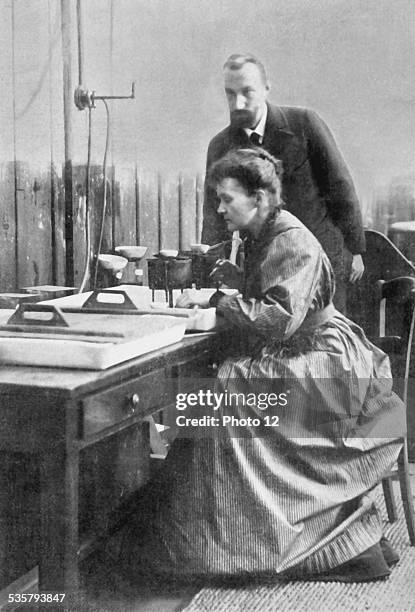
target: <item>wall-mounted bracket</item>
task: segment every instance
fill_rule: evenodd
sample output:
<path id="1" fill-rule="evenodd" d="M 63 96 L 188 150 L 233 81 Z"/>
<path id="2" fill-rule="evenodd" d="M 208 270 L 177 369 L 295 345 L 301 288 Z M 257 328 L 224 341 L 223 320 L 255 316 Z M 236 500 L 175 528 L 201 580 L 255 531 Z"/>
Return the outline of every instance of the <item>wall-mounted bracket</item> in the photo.
<path id="1" fill-rule="evenodd" d="M 79 110 L 83 110 L 87 108 L 95 108 L 95 100 L 135 99 L 135 84 L 136 83 L 132 82 L 131 89 L 131 94 L 127 96 L 105 95 L 100 96 L 95 94 L 95 91 L 86 90 L 81 86 L 77 87 L 74 93 L 74 101 L 76 106 Z"/>

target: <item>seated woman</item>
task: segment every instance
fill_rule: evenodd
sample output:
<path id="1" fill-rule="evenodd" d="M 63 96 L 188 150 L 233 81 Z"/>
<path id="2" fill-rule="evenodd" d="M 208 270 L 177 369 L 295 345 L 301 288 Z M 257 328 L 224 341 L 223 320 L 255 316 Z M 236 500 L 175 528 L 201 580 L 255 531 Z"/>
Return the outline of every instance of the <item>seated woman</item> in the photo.
<path id="1" fill-rule="evenodd" d="M 158 480 L 152 483 L 142 501 L 129 542 L 129 564 L 174 576 L 237 577 L 271 576 L 298 579 L 337 580 L 372 580 L 386 577 L 397 557 L 382 537 L 382 525 L 371 491 L 398 457 L 404 416 L 403 404 L 391 390 L 391 376 L 387 357 L 368 341 L 360 329 L 333 308 L 334 279 L 330 264 L 318 241 L 295 217 L 281 209 L 278 162 L 262 149 L 244 149 L 229 153 L 212 167 L 209 177 L 217 192 L 220 208 L 230 231 L 239 230 L 245 235 L 245 260 L 242 295 L 213 295 L 218 315 L 240 343 L 218 369 L 215 392 L 274 399 L 265 407 L 259 403 L 227 406 L 226 413 L 237 417 L 245 426 L 231 423 L 211 429 L 204 439 L 179 441 L 172 449 Z M 213 271 L 214 278 L 231 286 L 242 279 L 238 268 L 220 260 Z M 203 292 L 189 291 L 179 300 L 179 306 L 207 306 Z"/>

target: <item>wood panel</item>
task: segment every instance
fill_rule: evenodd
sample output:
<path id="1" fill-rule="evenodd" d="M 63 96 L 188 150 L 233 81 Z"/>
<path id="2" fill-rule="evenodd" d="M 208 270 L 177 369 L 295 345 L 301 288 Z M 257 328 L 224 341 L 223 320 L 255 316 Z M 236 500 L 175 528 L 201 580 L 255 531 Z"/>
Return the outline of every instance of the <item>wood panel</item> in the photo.
<path id="1" fill-rule="evenodd" d="M 137 245 L 137 220 L 136 191 L 136 168 L 134 164 L 128 167 L 124 166 L 121 167 L 117 166 L 114 170 L 113 195 L 113 238 L 114 246 L 127 245 Z"/>
<path id="2" fill-rule="evenodd" d="M 81 285 L 84 270 L 85 260 L 87 255 L 86 248 L 86 169 L 84 165 L 72 167 L 73 191 L 73 218 L 74 222 L 73 243 L 73 257 L 74 285 L 78 287 Z"/>
<path id="3" fill-rule="evenodd" d="M 155 173 L 144 173 L 138 174 L 136 168 L 132 166 L 108 169 L 107 211 L 101 253 L 113 252 L 115 246 L 126 244 L 132 245 L 139 244 L 148 247 L 146 258 L 151 257 L 161 248 L 188 249 L 190 244 L 196 241 L 197 234 L 196 227 L 201 218 L 196 211 L 202 206 L 198 198 L 198 187 L 197 178 L 185 176 L 166 178 Z M 86 253 L 86 169 L 83 165 L 73 167 L 74 217 L 74 263 L 75 285 L 80 286 Z M 103 180 L 101 166 L 92 166 L 90 172 L 90 211 L 91 219 L 90 228 L 92 248 L 97 249 L 103 199 Z"/>
<path id="4" fill-rule="evenodd" d="M 181 219 L 181 230 L 180 235 L 181 239 L 180 248 L 182 250 L 189 250 L 191 244 L 197 242 L 196 229 L 197 208 L 196 185 L 196 178 L 181 175 L 180 180 L 180 186 Z"/>
<path id="5" fill-rule="evenodd" d="M 0 140 L 1 144 L 0 151 L 0 249 L 1 253 L 0 274 L 0 285 L 2 290 L 9 291 L 15 287 L 16 263 L 16 234 L 15 209 L 14 140 L 14 124 L 13 120 L 14 112 L 13 46 L 12 23 L 12 0 L 7 0 L 2 3 L 0 14 L 0 78 L 2 85 L 2 93 L 0 97 Z"/>
<path id="6" fill-rule="evenodd" d="M 52 283 L 58 285 L 66 285 L 65 254 L 66 249 L 65 240 L 65 190 L 64 179 L 65 157 L 63 99 L 63 73 L 62 38 L 60 24 L 61 18 L 60 3 L 53 0 L 48 0 L 48 7 L 49 19 L 48 23 L 49 39 L 51 43 L 49 50 L 49 71 L 48 76 L 50 136 L 51 148 L 51 179 L 50 183 L 51 193 L 51 237 L 52 259 Z"/>
<path id="7" fill-rule="evenodd" d="M 65 195 L 64 172 L 64 165 L 58 165 L 52 162 L 51 167 L 51 242 L 52 256 L 52 284 L 64 286 L 67 285 L 65 263 L 66 244 L 65 243 Z"/>
<path id="8" fill-rule="evenodd" d="M 166 177 L 159 176 L 159 192 L 160 214 L 160 249 L 179 249 L 179 188 L 178 177 Z"/>
<path id="9" fill-rule="evenodd" d="M 93 254 L 97 253 L 100 235 L 104 200 L 104 184 L 101 166 L 91 165 L 89 173 L 89 196 L 87 192 L 87 171 L 84 165 L 72 167 L 73 179 L 73 201 L 74 237 L 73 241 L 74 247 L 74 272 L 75 286 L 80 287 L 82 282 L 88 253 L 87 244 L 87 233 L 89 233 L 90 253 Z M 112 252 L 112 204 L 111 197 L 112 169 L 107 169 L 107 188 L 105 217 L 101 248 L 102 253 Z M 86 291 L 94 280 L 95 261 L 91 258 L 89 280 L 85 287 Z M 87 210 L 89 210 L 89 221 L 87 227 Z"/>
<path id="10" fill-rule="evenodd" d="M 113 248 L 112 241 L 112 200 L 113 168 L 107 168 L 106 185 L 106 191 L 104 188 L 104 180 L 103 171 L 100 166 L 93 166 L 91 169 L 91 185 L 90 193 L 91 199 L 90 204 L 93 253 L 97 253 L 101 232 L 101 252 L 106 253 L 111 252 Z M 102 222 L 104 227 L 101 228 Z"/>
<path id="11" fill-rule="evenodd" d="M 2 291 L 9 291 L 16 287 L 16 230 L 15 207 L 15 171 L 13 162 L 0 163 L 0 249 L 1 253 L 0 276 L 0 287 Z"/>
<path id="12" fill-rule="evenodd" d="M 14 75 L 16 183 L 16 219 L 18 240 L 17 249 L 17 285 L 22 286 L 51 283 L 52 279 L 51 226 L 51 193 L 50 174 L 51 148 L 49 70 L 49 58 L 53 50 L 54 41 L 58 40 L 57 35 L 50 41 L 49 20 L 49 4 L 47 0 L 38 0 L 28 3 L 23 0 L 15 0 L 12 5 L 13 24 Z"/>
<path id="13" fill-rule="evenodd" d="M 114 178 L 112 186 L 113 190 L 113 217 L 112 221 L 113 233 L 112 239 L 113 247 L 125 245 L 136 245 L 138 232 L 137 214 L 138 210 L 136 198 L 137 198 L 137 177 L 135 165 L 131 165 L 114 168 Z M 135 274 L 136 267 L 135 263 L 130 262 L 124 270 L 122 281 L 126 283 L 133 283 L 137 282 L 137 278 Z"/>
<path id="14" fill-rule="evenodd" d="M 140 231 L 140 235 L 138 236 L 139 244 L 148 247 L 146 259 L 153 256 L 159 249 L 159 243 L 158 220 L 159 212 L 158 185 L 157 176 L 139 171 L 137 180 L 138 194 L 138 214 Z M 144 263 L 143 267 L 146 273 L 147 266 Z"/>

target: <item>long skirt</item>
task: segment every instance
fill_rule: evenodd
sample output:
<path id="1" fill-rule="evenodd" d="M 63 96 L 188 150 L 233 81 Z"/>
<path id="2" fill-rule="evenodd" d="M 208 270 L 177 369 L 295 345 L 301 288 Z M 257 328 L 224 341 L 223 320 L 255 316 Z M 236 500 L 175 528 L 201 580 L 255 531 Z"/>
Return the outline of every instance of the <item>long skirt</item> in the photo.
<path id="1" fill-rule="evenodd" d="M 264 347 L 258 355 L 226 359 L 219 369 L 215 385 L 216 398 L 238 398 L 213 413 L 219 424 L 205 429 L 207 434 L 177 440 L 159 474 L 143 493 L 123 553 L 133 567 L 176 576 L 311 575 L 328 570 L 349 560 L 378 542 L 382 534 L 382 526 L 372 491 L 396 460 L 400 449 L 405 420 L 403 403 L 393 391 L 388 358 L 368 341 L 360 328 L 339 314 L 317 332 L 312 350 L 293 355 L 275 354 L 274 348 Z M 252 400 L 247 405 L 240 401 L 248 397 Z M 272 406 L 266 401 L 272 397 Z"/>

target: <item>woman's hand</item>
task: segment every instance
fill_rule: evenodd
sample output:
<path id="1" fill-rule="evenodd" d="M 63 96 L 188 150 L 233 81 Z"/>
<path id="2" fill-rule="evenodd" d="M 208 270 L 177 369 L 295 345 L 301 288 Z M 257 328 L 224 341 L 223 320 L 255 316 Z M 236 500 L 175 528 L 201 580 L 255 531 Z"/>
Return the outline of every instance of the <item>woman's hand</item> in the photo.
<path id="1" fill-rule="evenodd" d="M 243 273 L 241 269 L 237 266 L 233 264 L 228 260 L 220 259 L 216 263 L 212 271 L 209 276 L 215 282 L 219 284 L 224 284 L 231 288 L 240 289 L 242 285 Z"/>
<path id="2" fill-rule="evenodd" d="M 209 307 L 209 299 L 204 292 L 199 291 L 194 289 L 185 289 L 181 295 L 178 298 L 176 302 L 175 307 L 184 308 L 191 308 L 195 306 L 199 306 L 201 308 L 205 308 Z"/>

